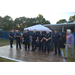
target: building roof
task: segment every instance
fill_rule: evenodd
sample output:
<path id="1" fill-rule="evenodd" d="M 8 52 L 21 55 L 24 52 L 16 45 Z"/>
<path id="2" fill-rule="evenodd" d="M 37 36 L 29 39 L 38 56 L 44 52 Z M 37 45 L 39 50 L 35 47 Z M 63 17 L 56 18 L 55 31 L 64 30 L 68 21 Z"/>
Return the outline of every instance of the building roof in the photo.
<path id="1" fill-rule="evenodd" d="M 45 24 L 43 25 L 53 30 L 58 29 L 56 30 L 61 31 L 63 28 L 64 26 L 64 30 L 73 28 L 74 26 L 75 28 L 75 23 L 63 23 L 59 24 Z"/>

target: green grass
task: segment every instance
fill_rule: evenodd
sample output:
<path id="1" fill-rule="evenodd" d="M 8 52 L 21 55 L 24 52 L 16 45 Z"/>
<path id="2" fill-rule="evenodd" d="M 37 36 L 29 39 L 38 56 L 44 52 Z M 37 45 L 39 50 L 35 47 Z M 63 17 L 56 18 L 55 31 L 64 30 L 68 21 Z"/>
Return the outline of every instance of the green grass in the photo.
<path id="1" fill-rule="evenodd" d="M 10 45 L 10 41 L 6 39 L 0 39 L 0 47 L 3 46 Z M 13 44 L 16 44 L 16 41 L 14 39 Z"/>
<path id="2" fill-rule="evenodd" d="M 0 47 L 3 46 L 10 45 L 10 41 L 6 39 L 0 39 Z M 2 58 L 1 58 L 0 56 L 0 62 L 16 62 L 8 59 Z M 15 44 L 17 42 L 14 40 L 13 44 Z"/>
<path id="3" fill-rule="evenodd" d="M 75 47 L 74 45 L 73 52 L 73 59 L 69 59 L 71 55 L 70 52 L 70 50 L 68 50 L 68 59 L 66 59 L 66 62 L 75 62 Z M 60 49 L 63 50 L 65 56 L 65 49 L 63 48 Z"/>
<path id="4" fill-rule="evenodd" d="M 1 58 L 0 56 L 0 62 L 16 62 L 8 59 L 2 58 Z"/>

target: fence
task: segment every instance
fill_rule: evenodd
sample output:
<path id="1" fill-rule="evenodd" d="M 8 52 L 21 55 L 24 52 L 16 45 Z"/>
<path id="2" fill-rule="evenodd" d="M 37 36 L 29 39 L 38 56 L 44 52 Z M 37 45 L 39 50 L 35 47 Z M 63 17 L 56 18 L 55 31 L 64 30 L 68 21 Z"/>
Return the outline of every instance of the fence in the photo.
<path id="1" fill-rule="evenodd" d="M 10 31 L 0 31 L 0 39 L 9 39 L 9 35 Z M 54 32 L 52 32 L 51 35 L 52 39 L 50 40 L 53 40 L 53 36 Z M 74 35 L 74 45 L 75 43 L 75 33 L 71 33 Z M 18 32 L 21 33 L 23 33 L 23 31 Z M 60 33 L 59 31 L 60 35 L 62 35 L 61 31 Z M 29 33 L 32 34 L 32 32 Z M 15 31 L 14 34 L 16 33 Z M 38 31 L 38 33 L 39 33 L 39 32 Z"/>

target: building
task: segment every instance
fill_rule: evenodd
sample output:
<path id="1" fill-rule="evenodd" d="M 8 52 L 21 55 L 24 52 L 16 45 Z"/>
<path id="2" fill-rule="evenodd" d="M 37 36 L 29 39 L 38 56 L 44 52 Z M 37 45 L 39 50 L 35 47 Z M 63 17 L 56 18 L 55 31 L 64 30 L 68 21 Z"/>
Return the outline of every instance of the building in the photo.
<path id="1" fill-rule="evenodd" d="M 63 23 L 59 24 L 45 24 L 43 25 L 49 28 L 53 31 L 56 29 L 60 32 L 63 32 L 67 30 L 67 29 L 71 29 L 73 33 L 74 31 L 75 33 L 75 23 Z"/>

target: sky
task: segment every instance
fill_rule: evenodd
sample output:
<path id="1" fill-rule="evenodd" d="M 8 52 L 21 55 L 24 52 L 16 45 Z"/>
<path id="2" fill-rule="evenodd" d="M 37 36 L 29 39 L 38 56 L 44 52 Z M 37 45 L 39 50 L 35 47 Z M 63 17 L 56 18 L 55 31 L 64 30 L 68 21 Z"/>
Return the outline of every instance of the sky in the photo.
<path id="1" fill-rule="evenodd" d="M 0 12 L 0 16 L 3 17 L 7 15 L 9 16 L 14 20 L 16 19 L 14 18 L 24 17 L 22 16 L 26 17 L 31 18 L 37 17 L 39 14 L 43 15 L 43 17 L 47 20 L 49 20 L 51 24 L 57 24 L 55 23 L 61 19 L 66 19 L 68 21 L 70 16 L 74 16 L 75 14 L 75 12 Z"/>

